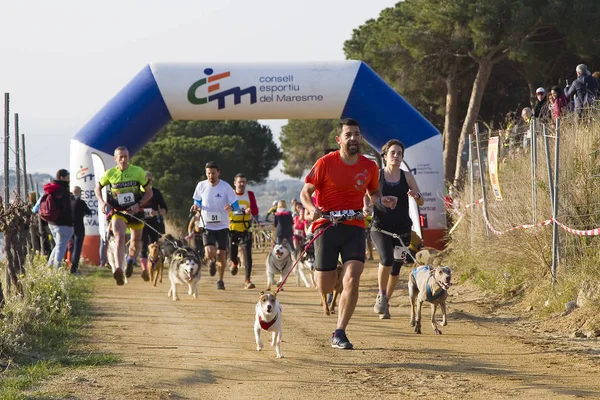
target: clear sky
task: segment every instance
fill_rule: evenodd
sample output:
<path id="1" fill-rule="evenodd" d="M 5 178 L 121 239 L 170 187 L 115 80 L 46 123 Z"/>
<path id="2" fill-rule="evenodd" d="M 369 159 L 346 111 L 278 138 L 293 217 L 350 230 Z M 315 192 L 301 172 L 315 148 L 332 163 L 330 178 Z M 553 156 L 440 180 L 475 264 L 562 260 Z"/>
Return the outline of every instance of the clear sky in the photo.
<path id="1" fill-rule="evenodd" d="M 11 135 L 14 131 L 13 113 L 19 113 L 21 132 L 26 135 L 28 171 L 53 173 L 60 168 L 69 168 L 69 139 L 149 61 L 222 61 L 226 62 L 313 61 L 344 60 L 343 43 L 350 38 L 353 30 L 371 18 L 376 18 L 383 9 L 395 5 L 395 0 L 308 0 L 300 1 L 254 0 L 193 0 L 107 0 L 100 2 L 73 0 L 36 1 L 22 0 L 16 1 L 0 0 L 0 104 L 4 102 L 4 92 L 11 94 Z M 286 120 L 263 121 L 271 126 L 277 142 L 280 129 Z M 277 167 L 271 177 L 283 178 Z"/>

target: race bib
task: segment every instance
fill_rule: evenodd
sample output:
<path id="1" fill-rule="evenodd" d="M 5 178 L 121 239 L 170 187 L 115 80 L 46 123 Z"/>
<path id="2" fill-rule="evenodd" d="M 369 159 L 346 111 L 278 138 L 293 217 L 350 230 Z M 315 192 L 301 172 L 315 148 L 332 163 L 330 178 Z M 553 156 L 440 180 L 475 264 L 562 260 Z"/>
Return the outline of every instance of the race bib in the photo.
<path id="1" fill-rule="evenodd" d="M 305 236 L 305 235 L 304 231 L 296 229 L 294 231 L 294 235 L 297 236 Z"/>
<path id="2" fill-rule="evenodd" d="M 144 208 L 144 217 L 146 218 L 150 218 L 154 217 L 152 215 L 152 209 L 150 208 Z"/>
<path id="3" fill-rule="evenodd" d="M 133 193 L 119 193 L 121 194 L 117 194 L 117 201 L 120 207 L 127 207 L 133 205 L 135 202 L 135 198 Z"/>
<path id="4" fill-rule="evenodd" d="M 395 246 L 394 249 L 393 256 L 395 261 L 400 261 L 404 262 L 406 261 L 406 257 L 409 251 L 407 247 L 399 246 Z"/>
<path id="5" fill-rule="evenodd" d="M 220 213 L 208 213 L 207 217 L 208 217 L 206 222 L 209 223 L 219 223 L 221 222 L 220 217 Z"/>

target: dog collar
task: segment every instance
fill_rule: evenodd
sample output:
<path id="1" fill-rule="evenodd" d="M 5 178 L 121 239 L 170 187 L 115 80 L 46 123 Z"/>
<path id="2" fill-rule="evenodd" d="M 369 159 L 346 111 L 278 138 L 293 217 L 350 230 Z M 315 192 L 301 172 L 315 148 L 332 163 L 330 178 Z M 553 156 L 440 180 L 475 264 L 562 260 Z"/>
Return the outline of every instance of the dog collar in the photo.
<path id="1" fill-rule="evenodd" d="M 269 322 L 264 321 L 259 315 L 259 321 L 261 328 L 267 331 L 277 320 L 278 319 L 278 315 L 276 315 L 274 319 Z"/>

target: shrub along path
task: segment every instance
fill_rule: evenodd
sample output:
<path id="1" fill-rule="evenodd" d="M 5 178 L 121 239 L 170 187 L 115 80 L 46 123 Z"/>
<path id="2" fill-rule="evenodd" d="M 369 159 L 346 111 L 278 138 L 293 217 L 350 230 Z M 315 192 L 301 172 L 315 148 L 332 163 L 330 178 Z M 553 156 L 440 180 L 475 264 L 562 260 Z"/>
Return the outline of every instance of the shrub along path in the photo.
<path id="1" fill-rule="evenodd" d="M 435 336 L 428 321 L 430 313 L 429 307 L 424 307 L 422 336 L 413 333 L 410 327 L 406 282 L 408 271 L 403 269 L 399 290 L 394 295 L 391 320 L 381 320 L 372 312 L 373 301 L 376 294 L 376 264 L 370 261 L 362 280 L 359 303 L 347 333 L 356 348 L 352 351 L 332 349 L 328 343 L 337 317 L 323 315 L 315 289 L 296 288 L 293 274 L 279 297 L 283 307 L 283 359 L 276 359 L 264 333 L 265 351 L 256 352 L 253 333 L 254 307 L 260 289 L 243 290 L 243 270 L 235 277 L 225 276 L 226 291 L 216 291 L 214 279 L 204 269 L 197 299 L 189 297 L 185 288 L 181 287 L 181 301 L 174 302 L 166 296 L 169 286 L 167 274 L 157 288 L 141 280 L 138 268 L 127 286 L 117 287 L 107 271 L 101 273 L 92 302 L 95 315 L 90 328 L 92 340 L 83 346 L 117 354 L 123 361 L 115 365 L 81 368 L 51 379 L 28 393 L 43 398 L 96 399 L 258 399 L 267 398 L 290 399 L 345 398 L 356 399 L 387 395 L 391 398 L 413 398 L 418 396 L 441 399 L 518 398 L 539 398 L 566 399 L 582 397 L 600 398 L 600 373 L 597 349 L 595 354 L 584 350 L 570 351 L 568 340 L 534 336 L 514 317 L 491 314 L 484 298 L 476 291 L 460 285 L 452 286 L 449 308 L 449 325 L 442 328 L 443 336 Z M 259 289 L 265 285 L 263 255 L 257 253 L 254 280 Z"/>

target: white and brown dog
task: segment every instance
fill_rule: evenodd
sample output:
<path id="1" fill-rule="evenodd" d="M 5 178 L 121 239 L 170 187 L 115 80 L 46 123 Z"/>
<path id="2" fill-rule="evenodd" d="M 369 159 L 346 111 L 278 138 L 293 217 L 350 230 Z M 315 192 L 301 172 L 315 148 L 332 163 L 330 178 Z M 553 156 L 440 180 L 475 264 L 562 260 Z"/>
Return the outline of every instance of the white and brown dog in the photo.
<path id="1" fill-rule="evenodd" d="M 286 277 L 291 270 L 293 263 L 291 249 L 287 241 L 285 239 L 282 244 L 275 244 L 273 248 L 266 258 L 266 268 L 267 286 L 264 291 L 271 291 L 271 286 L 275 284 L 275 274 L 281 275 L 278 285 Z"/>
<path id="2" fill-rule="evenodd" d="M 282 309 L 280 304 L 276 298 L 275 294 L 260 292 L 257 304 L 256 305 L 256 314 L 254 328 L 256 343 L 256 350 L 261 351 L 264 346 L 261 339 L 261 329 L 272 333 L 271 346 L 275 346 L 276 358 L 283 358 L 280 348 L 282 337 Z"/>
<path id="3" fill-rule="evenodd" d="M 194 296 L 192 297 L 197 298 L 198 288 L 198 283 L 200 279 L 200 262 L 197 256 L 193 250 L 184 248 L 180 248 L 175 251 L 171 257 L 169 268 L 169 277 L 171 285 L 168 295 L 170 297 L 174 300 L 179 300 L 177 293 L 177 284 L 188 284 L 188 294 Z"/>
<path id="4" fill-rule="evenodd" d="M 429 265 L 424 265 L 418 267 L 413 270 L 409 277 L 408 289 L 411 308 L 410 317 L 410 325 L 414 327 L 414 333 L 421 334 L 421 315 L 422 303 L 426 301 L 431 304 L 431 323 L 435 334 L 442 334 L 442 332 L 438 327 L 435 317 L 438 304 L 440 306 L 442 315 L 442 326 L 447 326 L 446 300 L 448 296 L 447 290 L 451 285 L 451 269 L 446 266 L 433 267 Z"/>

